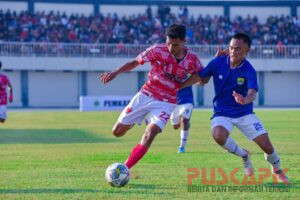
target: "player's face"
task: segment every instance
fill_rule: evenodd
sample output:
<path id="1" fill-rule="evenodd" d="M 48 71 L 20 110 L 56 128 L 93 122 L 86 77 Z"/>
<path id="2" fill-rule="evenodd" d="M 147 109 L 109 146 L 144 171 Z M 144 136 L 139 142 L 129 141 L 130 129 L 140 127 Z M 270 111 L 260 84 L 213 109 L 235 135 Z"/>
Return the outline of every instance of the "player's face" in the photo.
<path id="1" fill-rule="evenodd" d="M 231 63 L 238 63 L 242 61 L 248 53 L 249 49 L 248 45 L 241 39 L 235 39 L 233 38 L 230 43 L 229 49 L 230 55 L 230 59 Z"/>
<path id="2" fill-rule="evenodd" d="M 176 58 L 180 58 L 181 54 L 184 52 L 184 48 L 185 40 L 182 40 L 178 38 L 174 39 L 172 39 L 168 37 L 167 38 L 166 42 L 169 52 L 175 56 Z"/>

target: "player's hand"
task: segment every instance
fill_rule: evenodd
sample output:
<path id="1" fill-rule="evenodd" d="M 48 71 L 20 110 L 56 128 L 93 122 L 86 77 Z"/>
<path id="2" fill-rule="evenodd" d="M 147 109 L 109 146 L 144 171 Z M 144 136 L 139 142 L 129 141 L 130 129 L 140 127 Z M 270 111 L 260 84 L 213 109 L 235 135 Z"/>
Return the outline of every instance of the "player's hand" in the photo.
<path id="1" fill-rule="evenodd" d="M 113 72 L 106 72 L 99 75 L 99 78 L 102 83 L 105 84 L 112 80 L 117 76 L 117 72 L 115 71 L 111 71 Z"/>
<path id="2" fill-rule="evenodd" d="M 13 101 L 13 97 L 14 96 L 10 95 L 9 100 L 10 103 L 14 102 Z"/>
<path id="3" fill-rule="evenodd" d="M 245 99 L 241 94 L 237 93 L 234 91 L 233 90 L 232 96 L 234 97 L 236 102 L 242 105 L 245 105 L 246 103 Z"/>
<path id="4" fill-rule="evenodd" d="M 206 84 L 201 81 L 198 81 L 196 84 L 199 86 L 204 86 Z"/>
<path id="5" fill-rule="evenodd" d="M 217 53 L 216 51 L 215 57 L 221 57 L 219 56 L 229 55 L 229 49 L 228 48 L 224 50 L 221 49 L 219 45 L 217 48 Z"/>

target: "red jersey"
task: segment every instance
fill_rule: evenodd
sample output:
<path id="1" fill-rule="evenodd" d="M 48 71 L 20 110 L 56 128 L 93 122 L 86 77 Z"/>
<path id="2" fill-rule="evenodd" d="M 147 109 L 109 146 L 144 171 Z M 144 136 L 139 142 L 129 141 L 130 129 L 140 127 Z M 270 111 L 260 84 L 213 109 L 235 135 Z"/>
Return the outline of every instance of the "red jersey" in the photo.
<path id="1" fill-rule="evenodd" d="M 184 58 L 178 63 L 176 59 L 169 51 L 166 44 L 158 44 L 150 47 L 143 52 L 138 55 L 136 59 L 140 64 L 144 64 L 146 62 L 150 62 L 151 66 L 150 70 L 148 74 L 148 79 L 144 86 L 142 87 L 141 92 L 151 95 L 155 98 L 162 101 L 166 101 L 172 103 L 176 103 L 176 96 L 177 92 L 182 84 L 186 79 L 188 74 L 192 74 L 197 72 L 203 68 L 201 63 L 199 60 L 197 55 L 189 49 L 186 49 L 187 52 Z"/>
<path id="2" fill-rule="evenodd" d="M 0 105 L 7 105 L 7 95 L 6 88 L 7 90 L 7 85 L 10 84 L 9 80 L 6 75 L 2 74 L 0 74 Z"/>

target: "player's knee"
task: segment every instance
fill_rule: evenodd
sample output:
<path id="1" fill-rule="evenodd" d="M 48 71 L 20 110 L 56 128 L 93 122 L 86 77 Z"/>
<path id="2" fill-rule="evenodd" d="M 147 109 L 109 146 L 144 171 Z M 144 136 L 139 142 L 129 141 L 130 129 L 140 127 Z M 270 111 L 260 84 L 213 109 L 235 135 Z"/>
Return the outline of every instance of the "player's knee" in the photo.
<path id="1" fill-rule="evenodd" d="M 180 128 L 180 124 L 177 124 L 173 125 L 173 128 L 176 130 Z"/>
<path id="2" fill-rule="evenodd" d="M 116 137 L 120 137 L 124 135 L 126 131 L 121 128 L 117 126 L 115 127 L 113 127 L 112 132 L 112 134 Z"/>
<path id="3" fill-rule="evenodd" d="M 220 145 L 224 145 L 226 141 L 227 138 L 226 135 L 219 132 L 214 132 L 213 135 L 214 140 Z"/>
<path id="4" fill-rule="evenodd" d="M 112 134 L 117 137 L 118 137 L 120 133 L 119 133 L 118 129 L 113 128 L 112 130 Z"/>

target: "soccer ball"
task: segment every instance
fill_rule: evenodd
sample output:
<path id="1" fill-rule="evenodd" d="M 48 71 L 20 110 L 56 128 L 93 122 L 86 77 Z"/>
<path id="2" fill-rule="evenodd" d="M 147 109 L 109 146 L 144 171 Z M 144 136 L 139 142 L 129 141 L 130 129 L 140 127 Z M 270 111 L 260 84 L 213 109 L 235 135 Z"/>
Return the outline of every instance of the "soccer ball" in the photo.
<path id="1" fill-rule="evenodd" d="M 107 181 L 111 186 L 116 187 L 122 187 L 126 185 L 129 182 L 130 178 L 130 172 L 126 165 L 125 165 L 121 163 L 114 163 L 107 168 L 105 173 L 105 177 Z"/>

